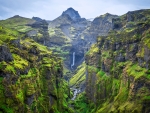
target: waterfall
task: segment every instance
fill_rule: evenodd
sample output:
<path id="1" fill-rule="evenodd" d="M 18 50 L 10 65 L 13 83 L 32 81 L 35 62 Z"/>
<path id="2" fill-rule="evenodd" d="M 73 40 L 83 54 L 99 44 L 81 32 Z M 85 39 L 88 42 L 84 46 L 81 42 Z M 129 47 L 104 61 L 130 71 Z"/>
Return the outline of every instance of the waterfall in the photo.
<path id="1" fill-rule="evenodd" d="M 75 52 L 73 52 L 73 61 L 71 65 L 72 70 L 73 68 L 72 67 L 74 66 L 75 60 Z"/>
<path id="2" fill-rule="evenodd" d="M 74 89 L 74 91 L 73 98 L 70 100 L 75 100 L 76 97 L 78 92 L 78 89 Z"/>
<path id="3" fill-rule="evenodd" d="M 73 89 L 73 96 L 71 100 L 75 100 L 75 99 L 80 92 L 81 94 L 81 90 L 79 89 L 74 88 L 70 88 L 72 91 Z"/>
<path id="4" fill-rule="evenodd" d="M 45 41 L 44 39 L 43 45 L 45 45 Z"/>

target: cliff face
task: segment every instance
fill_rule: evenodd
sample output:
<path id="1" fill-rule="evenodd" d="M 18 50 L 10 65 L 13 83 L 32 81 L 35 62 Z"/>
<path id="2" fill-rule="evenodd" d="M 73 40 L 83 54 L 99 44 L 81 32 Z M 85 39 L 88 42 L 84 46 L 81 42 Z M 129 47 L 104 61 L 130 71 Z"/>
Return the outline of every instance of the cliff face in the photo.
<path id="1" fill-rule="evenodd" d="M 149 108 L 150 100 L 150 69 L 150 48 L 149 44 L 150 44 L 149 40 L 150 28 L 150 17 L 149 19 L 150 10 L 138 10 L 140 11 L 129 12 L 126 14 L 117 18 L 113 19 L 113 30 L 109 32 L 108 36 L 102 36 L 97 38 L 97 43 L 92 46 L 90 50 L 86 54 L 85 60 L 87 65 L 86 84 L 86 95 L 90 103 L 96 103 L 95 109 L 96 107 L 95 112 L 102 113 L 131 112 L 142 113 L 146 113 L 150 112 L 150 106 Z"/>
<path id="2" fill-rule="evenodd" d="M 96 41 L 96 37 L 99 36 L 107 36 L 109 31 L 112 30 L 112 25 L 113 27 L 112 20 L 113 19 L 114 19 L 118 17 L 117 15 L 113 15 L 108 13 L 105 14 L 95 18 L 91 23 L 91 24 L 82 34 L 85 40 L 88 39 L 91 43 L 95 43 Z"/>
<path id="3" fill-rule="evenodd" d="M 7 113 L 22 113 L 20 112 L 27 113 L 52 113 L 68 111 L 69 112 L 68 104 L 67 104 L 66 100 L 69 94 L 69 90 L 67 85 L 63 79 L 63 74 L 62 60 L 53 55 L 52 51 L 45 46 L 41 45 L 33 40 L 29 38 L 24 37 L 24 35 L 21 35 L 16 31 L 11 30 L 4 27 L 0 27 L 0 83 L 0 111 Z"/>

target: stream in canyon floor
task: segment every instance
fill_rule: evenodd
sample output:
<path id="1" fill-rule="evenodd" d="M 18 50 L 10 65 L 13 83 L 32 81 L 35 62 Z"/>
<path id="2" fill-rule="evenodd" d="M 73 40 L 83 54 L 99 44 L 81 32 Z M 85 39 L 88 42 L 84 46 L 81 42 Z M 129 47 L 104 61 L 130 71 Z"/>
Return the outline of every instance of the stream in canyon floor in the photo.
<path id="1" fill-rule="evenodd" d="M 73 90 L 73 96 L 71 100 L 75 100 L 78 94 L 81 92 L 80 89 L 72 88 L 69 89 Z"/>

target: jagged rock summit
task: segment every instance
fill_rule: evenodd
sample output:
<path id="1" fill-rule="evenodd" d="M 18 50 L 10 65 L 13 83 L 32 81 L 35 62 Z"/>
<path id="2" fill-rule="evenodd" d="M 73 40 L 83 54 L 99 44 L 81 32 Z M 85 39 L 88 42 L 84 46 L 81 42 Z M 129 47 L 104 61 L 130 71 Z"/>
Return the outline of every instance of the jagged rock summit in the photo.
<path id="1" fill-rule="evenodd" d="M 68 15 L 74 20 L 80 19 L 81 18 L 78 12 L 79 11 L 77 11 L 72 8 L 68 8 L 67 10 L 62 13 L 62 15 Z"/>

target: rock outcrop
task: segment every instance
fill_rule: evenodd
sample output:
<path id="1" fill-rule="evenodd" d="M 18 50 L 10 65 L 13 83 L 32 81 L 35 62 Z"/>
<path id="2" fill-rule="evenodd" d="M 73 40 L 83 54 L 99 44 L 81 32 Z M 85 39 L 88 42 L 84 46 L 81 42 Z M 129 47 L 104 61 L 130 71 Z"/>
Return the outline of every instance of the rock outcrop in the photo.
<path id="1" fill-rule="evenodd" d="M 12 55 L 7 47 L 8 46 L 3 45 L 1 46 L 0 47 L 0 61 L 7 61 L 5 62 L 9 61 L 8 62 L 13 60 L 13 59 Z"/>

